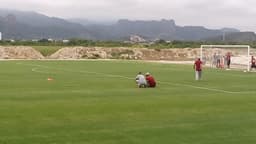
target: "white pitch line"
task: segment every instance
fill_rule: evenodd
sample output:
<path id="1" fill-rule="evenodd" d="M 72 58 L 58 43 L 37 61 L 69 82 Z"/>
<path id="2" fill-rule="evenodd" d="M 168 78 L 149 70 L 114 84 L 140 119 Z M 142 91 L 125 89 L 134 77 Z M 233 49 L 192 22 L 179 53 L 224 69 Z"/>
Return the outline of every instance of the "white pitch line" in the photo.
<path id="1" fill-rule="evenodd" d="M 38 70 L 38 68 L 32 68 L 31 72 L 32 71 L 33 72 L 45 74 L 52 74 L 52 73 Z"/>
<path id="2" fill-rule="evenodd" d="M 246 74 L 246 73 L 250 73 L 252 72 L 247 72 L 246 71 L 245 75 L 234 74 L 226 73 L 222 73 L 217 71 L 213 74 L 216 75 L 220 75 L 224 76 L 222 75 L 226 76 L 239 77 L 255 77 L 256 75 L 250 75 Z M 211 73 L 212 73 L 212 71 L 210 72 Z M 241 71 L 241 73 L 242 73 L 242 72 Z M 208 73 L 209 73 L 209 72 L 208 72 Z"/>
<path id="3" fill-rule="evenodd" d="M 89 71 L 76 71 L 72 70 L 60 69 L 55 69 L 58 70 L 69 72 L 74 72 L 81 73 L 92 74 L 101 75 L 107 77 L 120 78 L 129 79 L 133 79 L 135 78 L 131 78 L 124 76 L 120 75 L 116 75 L 104 73 L 95 72 Z"/>
<path id="4" fill-rule="evenodd" d="M 26 64 L 20 62 L 16 63 L 16 64 L 20 65 L 31 66 L 41 67 L 48 68 L 50 67 L 42 65 L 32 64 Z"/>
<path id="5" fill-rule="evenodd" d="M 193 85 L 185 84 L 176 83 L 168 82 L 158 81 L 158 83 L 167 84 L 177 86 L 182 86 L 198 89 L 211 91 L 224 93 L 233 94 L 241 94 L 252 93 L 256 93 L 256 91 L 229 91 L 221 89 L 218 89 L 206 87 L 202 87 Z M 59 70 L 61 71 L 72 72 L 82 73 L 93 74 L 102 75 L 108 77 L 122 78 L 132 80 L 135 78 L 132 78 L 120 75 L 116 75 L 103 73 L 88 71 L 76 71 L 63 69 L 53 68 L 46 66 L 40 65 L 28 64 L 16 63 L 18 64 L 30 66 L 35 66 L 43 68 Z M 38 72 L 38 70 L 34 68 L 34 72 Z M 45 72 L 40 72 L 43 73 Z M 33 69 L 32 70 L 33 72 Z M 46 75 L 46 72 L 45 73 Z"/>
<path id="6" fill-rule="evenodd" d="M 172 85 L 179 86 L 183 86 L 190 87 L 192 88 L 205 90 L 218 92 L 231 94 L 235 94 L 250 93 L 256 93 L 255 91 L 239 91 L 241 92 L 230 91 L 219 89 L 204 87 L 197 86 L 193 85 L 185 84 L 173 83 L 169 82 L 165 82 L 157 81 L 160 83 Z"/>

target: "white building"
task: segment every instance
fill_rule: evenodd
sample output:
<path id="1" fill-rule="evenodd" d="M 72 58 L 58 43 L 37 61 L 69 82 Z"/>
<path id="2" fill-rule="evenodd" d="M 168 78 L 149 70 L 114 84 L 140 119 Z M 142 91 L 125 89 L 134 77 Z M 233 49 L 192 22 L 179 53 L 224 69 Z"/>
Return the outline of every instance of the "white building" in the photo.
<path id="1" fill-rule="evenodd" d="M 69 43 L 71 41 L 69 40 L 62 40 L 63 43 Z"/>
<path id="2" fill-rule="evenodd" d="M 130 41 L 133 42 L 138 43 L 142 42 L 146 42 L 147 41 L 143 38 L 137 35 L 131 35 L 130 37 Z"/>
<path id="3" fill-rule="evenodd" d="M 0 31 L 0 42 L 2 39 L 2 33 Z"/>

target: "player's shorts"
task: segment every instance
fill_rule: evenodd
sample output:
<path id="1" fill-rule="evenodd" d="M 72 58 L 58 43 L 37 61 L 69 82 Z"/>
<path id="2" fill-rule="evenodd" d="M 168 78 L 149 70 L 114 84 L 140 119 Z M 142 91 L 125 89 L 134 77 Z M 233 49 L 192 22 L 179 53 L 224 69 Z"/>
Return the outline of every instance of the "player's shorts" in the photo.
<path id="1" fill-rule="evenodd" d="M 231 60 L 227 60 L 227 65 L 230 65 L 231 64 Z"/>
<path id="2" fill-rule="evenodd" d="M 256 64 L 252 64 L 251 67 L 252 68 L 256 68 Z"/>

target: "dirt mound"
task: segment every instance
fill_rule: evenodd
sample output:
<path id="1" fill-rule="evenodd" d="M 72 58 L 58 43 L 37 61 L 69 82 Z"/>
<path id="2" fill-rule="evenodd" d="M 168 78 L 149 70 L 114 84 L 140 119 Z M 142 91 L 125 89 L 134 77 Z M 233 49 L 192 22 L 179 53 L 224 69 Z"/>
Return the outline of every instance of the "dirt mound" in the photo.
<path id="1" fill-rule="evenodd" d="M 144 60 L 173 60 L 177 61 L 184 60 L 193 60 L 197 57 L 198 57 L 200 53 L 200 49 L 195 49 L 187 48 L 181 49 L 177 48 L 173 48 L 171 49 L 137 49 L 139 52 L 140 50 L 143 55 L 142 58 Z"/>
<path id="2" fill-rule="evenodd" d="M 200 57 L 200 48 L 182 48 L 160 49 L 136 48 L 113 48 L 91 47 L 66 47 L 59 50 L 50 56 L 46 58 L 47 59 L 116 59 L 139 60 L 153 60 L 161 61 L 159 60 L 170 61 L 188 61 L 195 60 L 195 58 Z M 45 59 L 45 57 L 42 54 L 31 47 L 27 47 L 19 46 L 6 47 L 0 46 L 0 59 Z M 214 53 L 218 53 L 220 55 L 224 56 L 228 51 L 232 52 L 232 57 L 235 63 L 237 57 L 239 61 L 243 57 L 247 58 L 247 50 L 241 49 L 225 49 L 214 48 L 210 49 L 203 49 L 203 57 L 204 61 L 211 61 Z"/>
<path id="3" fill-rule="evenodd" d="M 21 46 L 13 47 L 15 46 L 10 47 L 6 47 L 0 46 L 0 59 L 42 59 L 44 58 L 41 53 L 37 51 L 31 47 L 25 47 Z"/>
<path id="4" fill-rule="evenodd" d="M 107 58 L 106 53 L 103 49 L 93 48 L 76 47 L 67 47 L 59 50 L 49 57 L 51 59 L 79 59 L 86 58 L 91 59 L 96 58 L 103 58 L 101 59 Z"/>
<path id="5" fill-rule="evenodd" d="M 121 59 L 142 60 L 194 60 L 197 56 L 198 58 L 200 49 L 192 49 L 188 48 L 182 49 L 158 49 L 136 48 L 108 48 L 90 47 L 92 48 L 84 47 L 67 47 L 61 49 L 49 57 L 49 58 L 54 59 Z"/>
<path id="6" fill-rule="evenodd" d="M 141 59 L 141 53 L 138 52 L 133 49 L 125 48 L 109 48 L 91 47 L 67 47 L 61 49 L 49 57 L 49 58 L 54 59 Z"/>

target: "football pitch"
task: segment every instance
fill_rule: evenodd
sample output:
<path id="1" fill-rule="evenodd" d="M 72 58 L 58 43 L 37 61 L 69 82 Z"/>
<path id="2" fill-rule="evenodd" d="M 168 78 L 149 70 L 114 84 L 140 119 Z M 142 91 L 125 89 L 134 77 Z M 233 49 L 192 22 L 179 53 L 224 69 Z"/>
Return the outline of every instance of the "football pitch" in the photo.
<path id="1" fill-rule="evenodd" d="M 131 61 L 0 61 L 0 144 L 7 144 L 252 144 L 256 142 L 256 73 L 245 73 L 241 71 L 229 71 L 213 69 L 203 69 L 203 81 L 195 81 L 192 65 L 182 65 L 151 63 Z M 157 88 L 137 88 L 135 84 L 135 76 L 139 71 L 151 73 L 157 81 Z"/>

